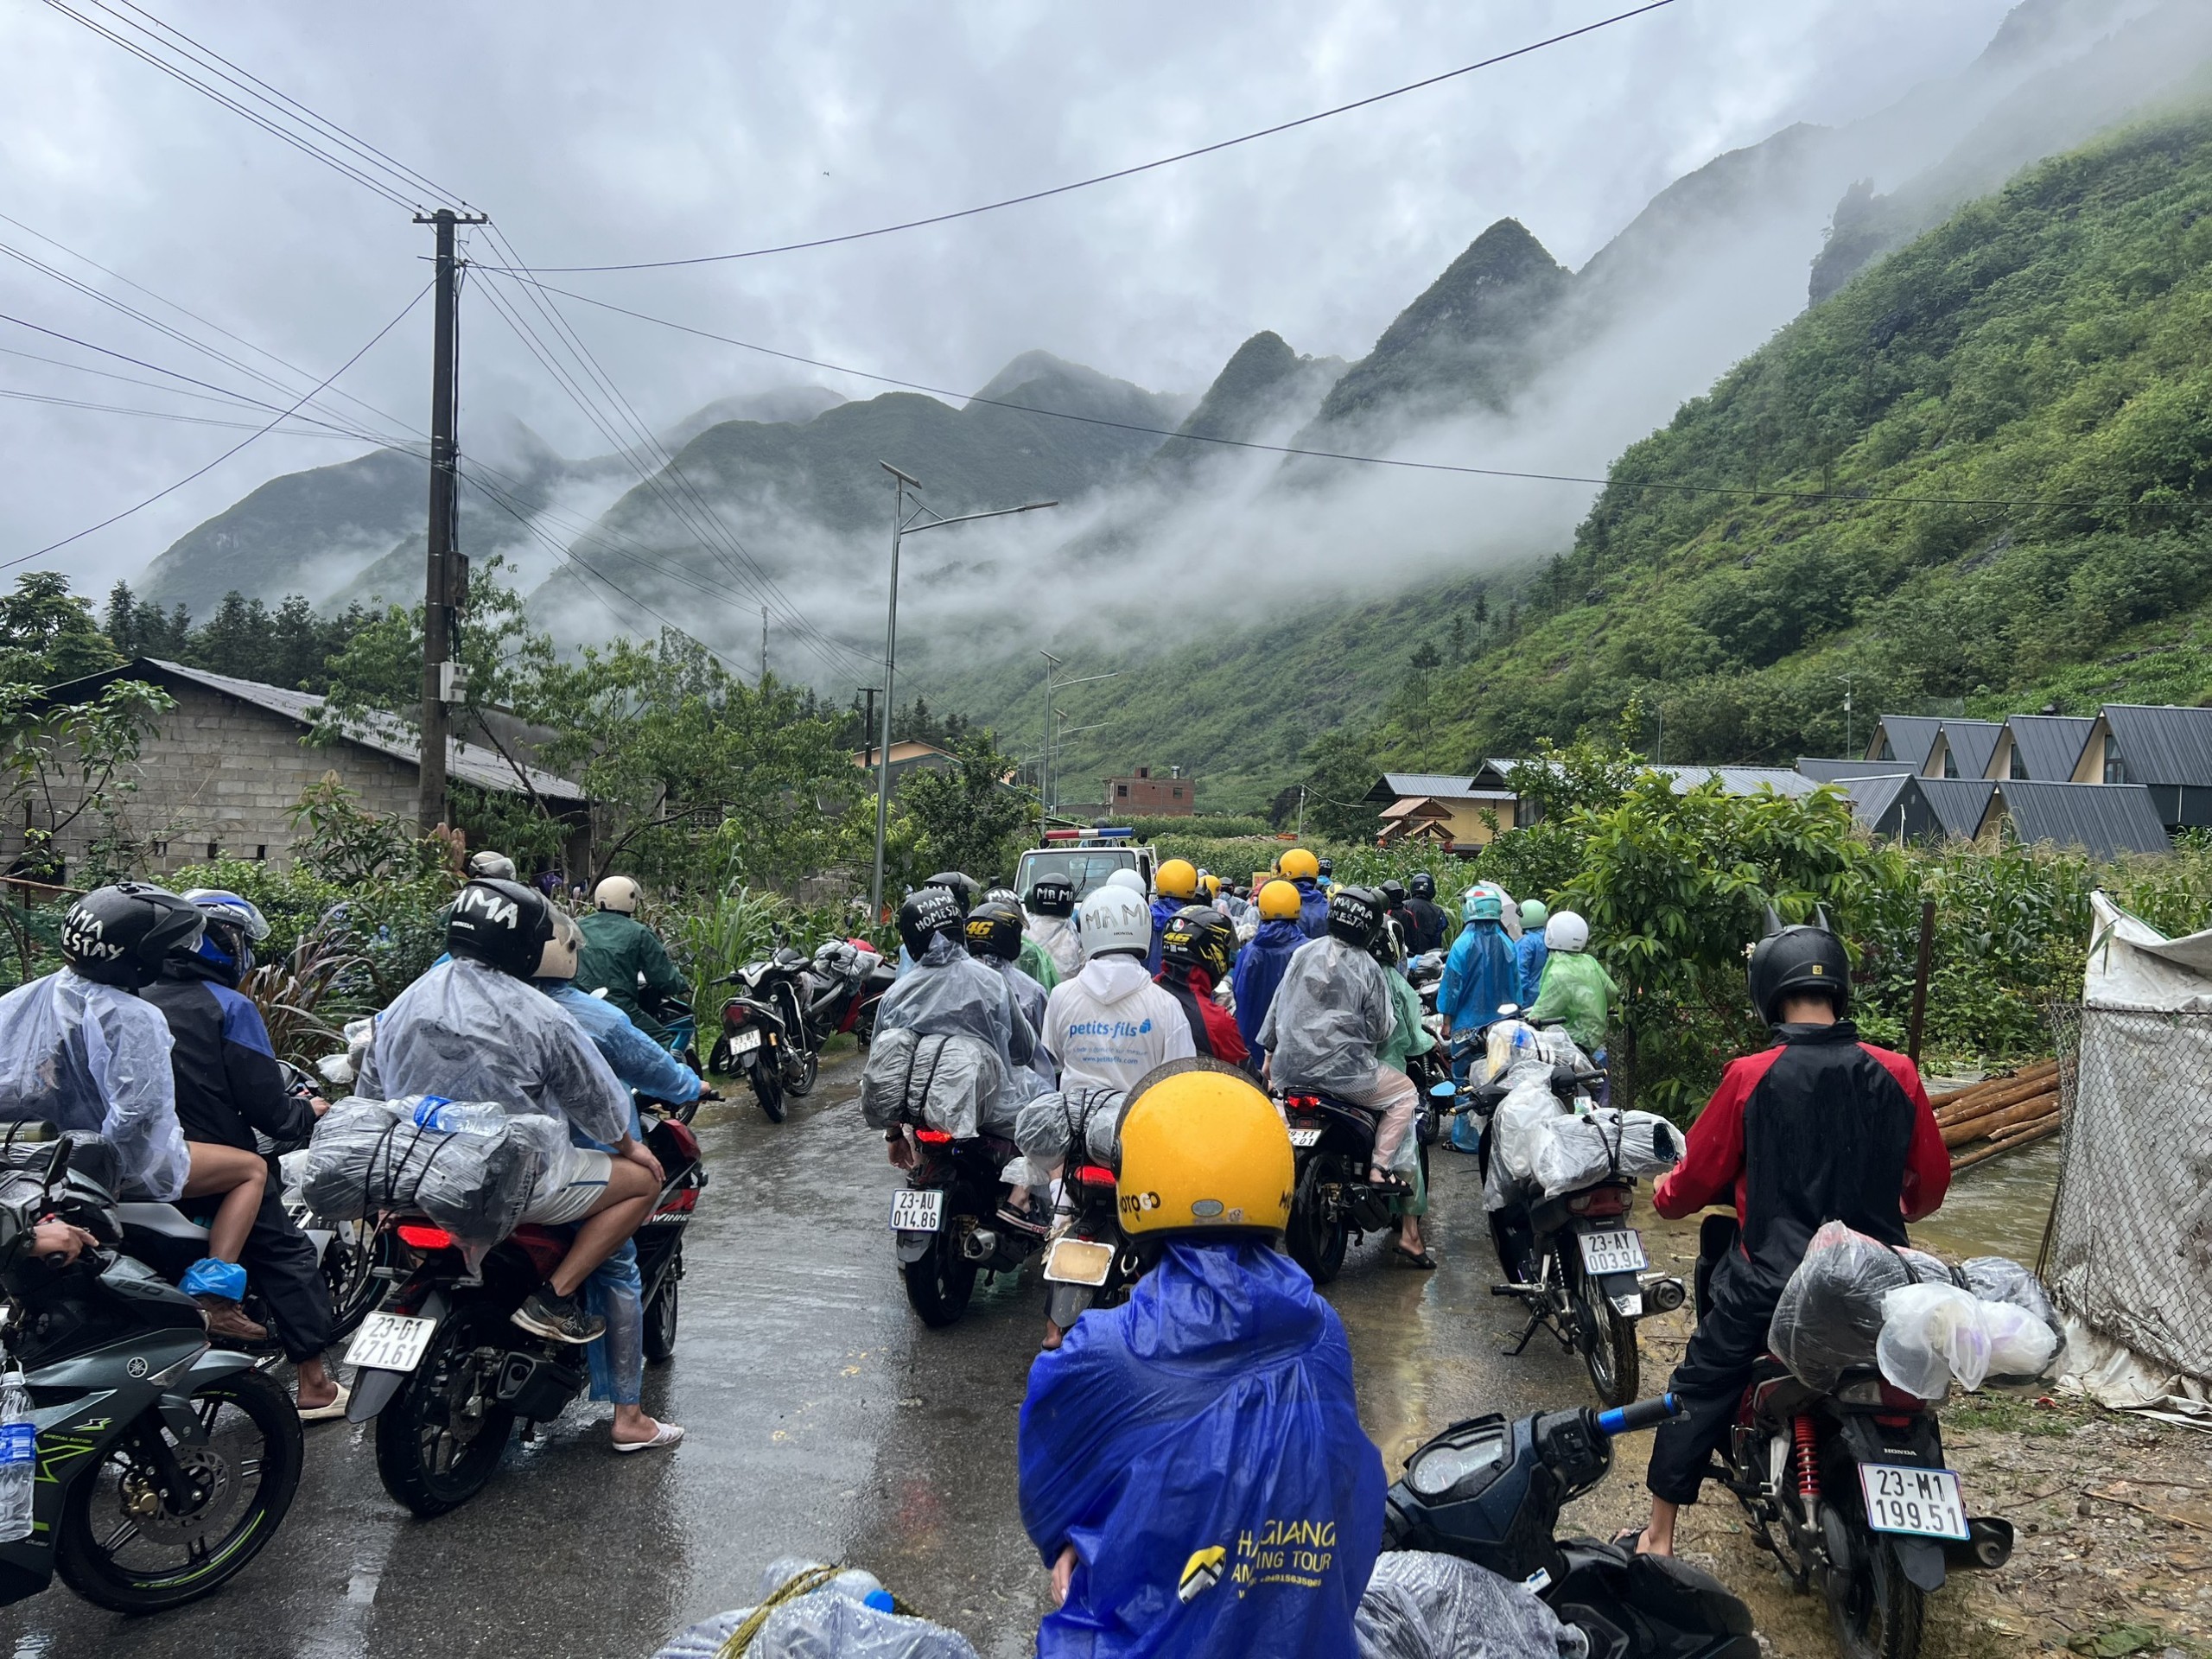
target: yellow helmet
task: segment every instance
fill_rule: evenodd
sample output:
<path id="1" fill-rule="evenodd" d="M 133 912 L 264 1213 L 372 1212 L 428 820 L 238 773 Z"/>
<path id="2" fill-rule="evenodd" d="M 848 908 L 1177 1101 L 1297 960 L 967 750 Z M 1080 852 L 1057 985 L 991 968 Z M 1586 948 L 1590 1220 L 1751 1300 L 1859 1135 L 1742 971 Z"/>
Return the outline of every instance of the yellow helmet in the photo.
<path id="1" fill-rule="evenodd" d="M 1288 1223 L 1295 1176 L 1288 1132 L 1278 1110 L 1245 1073 L 1212 1059 L 1195 1058 L 1171 1061 L 1148 1073 L 1133 1090 L 1120 1124 L 1119 1198 L 1122 1230 L 1130 1236 L 1239 1229 L 1272 1235 L 1281 1233 Z"/>
<path id="2" fill-rule="evenodd" d="M 1294 848 L 1281 855 L 1278 861 L 1279 872 L 1287 880 L 1293 880 L 1317 879 L 1319 874 L 1319 858 L 1310 850 L 1301 848 Z"/>
<path id="3" fill-rule="evenodd" d="M 1162 897 L 1188 902 L 1196 897 L 1198 887 L 1198 870 L 1190 860 L 1172 857 L 1162 863 L 1155 874 L 1154 885 L 1156 892 Z"/>
<path id="4" fill-rule="evenodd" d="M 1302 896 L 1292 882 L 1278 879 L 1268 881 L 1261 888 L 1257 901 L 1262 920 L 1296 920 L 1301 913 Z"/>
<path id="5" fill-rule="evenodd" d="M 1201 879 L 1209 899 L 1217 899 L 1223 887 L 1223 882 L 1220 877 L 1209 873 L 1203 875 Z"/>

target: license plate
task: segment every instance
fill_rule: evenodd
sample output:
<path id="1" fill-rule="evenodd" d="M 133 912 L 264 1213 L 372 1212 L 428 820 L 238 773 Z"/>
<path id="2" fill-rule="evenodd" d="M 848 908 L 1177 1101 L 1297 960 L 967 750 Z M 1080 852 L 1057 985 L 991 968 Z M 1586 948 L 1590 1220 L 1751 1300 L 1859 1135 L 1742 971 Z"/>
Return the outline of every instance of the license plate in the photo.
<path id="1" fill-rule="evenodd" d="M 762 1033 L 756 1030 L 744 1030 L 734 1033 L 730 1037 L 729 1050 L 734 1055 L 741 1055 L 758 1050 L 762 1045 Z"/>
<path id="2" fill-rule="evenodd" d="M 1906 1465 L 1860 1465 L 1859 1471 L 1868 1525 L 1876 1531 L 1964 1541 L 1969 1537 L 1959 1478 L 1954 1471 Z"/>
<path id="3" fill-rule="evenodd" d="M 418 1364 L 436 1327 L 436 1320 L 383 1313 L 371 1313 L 355 1334 L 344 1356 L 344 1363 L 354 1366 L 410 1373 Z"/>
<path id="4" fill-rule="evenodd" d="M 938 1232 L 942 1227 L 944 1193 L 938 1190 L 910 1190 L 894 1192 L 889 1225 L 895 1231 Z"/>
<path id="5" fill-rule="evenodd" d="M 1631 1228 L 1581 1233 L 1579 1236 L 1585 1271 L 1595 1276 L 1642 1271 L 1649 1265 L 1638 1232 Z"/>
<path id="6" fill-rule="evenodd" d="M 1309 1147 L 1318 1145 L 1324 1131 L 1319 1128 L 1292 1128 L 1289 1131 L 1289 1138 L 1294 1147 Z"/>
<path id="7" fill-rule="evenodd" d="M 1051 1281 L 1098 1287 L 1106 1283 L 1116 1253 L 1115 1245 L 1067 1236 L 1053 1243 L 1045 1258 L 1044 1278 Z"/>

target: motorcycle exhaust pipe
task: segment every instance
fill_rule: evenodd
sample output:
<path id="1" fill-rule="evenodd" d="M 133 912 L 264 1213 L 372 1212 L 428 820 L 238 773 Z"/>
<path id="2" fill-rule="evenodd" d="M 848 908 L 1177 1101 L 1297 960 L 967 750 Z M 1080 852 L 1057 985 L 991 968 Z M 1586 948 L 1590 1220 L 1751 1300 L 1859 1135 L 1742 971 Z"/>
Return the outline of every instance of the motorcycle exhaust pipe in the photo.
<path id="1" fill-rule="evenodd" d="M 997 1234 L 992 1230 L 977 1228 L 966 1234 L 960 1242 L 963 1255 L 970 1261 L 982 1262 L 993 1256 L 998 1252 L 999 1242 Z"/>
<path id="2" fill-rule="evenodd" d="M 1656 1311 L 1664 1313 L 1675 1311 L 1682 1306 L 1687 1299 L 1686 1287 L 1679 1277 L 1662 1274 L 1654 1276 L 1645 1281 L 1642 1287 L 1651 1307 Z"/>

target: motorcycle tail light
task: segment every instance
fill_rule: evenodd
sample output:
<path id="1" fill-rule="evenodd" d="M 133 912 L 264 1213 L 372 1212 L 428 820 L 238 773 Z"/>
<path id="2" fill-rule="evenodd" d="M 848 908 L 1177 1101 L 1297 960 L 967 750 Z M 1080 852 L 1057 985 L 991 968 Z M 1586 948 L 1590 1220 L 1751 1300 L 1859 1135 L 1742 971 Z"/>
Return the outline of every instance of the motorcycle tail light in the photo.
<path id="1" fill-rule="evenodd" d="M 1284 1103 L 1287 1109 L 1294 1111 L 1318 1112 L 1320 1103 L 1319 1097 L 1312 1095 L 1291 1095 L 1284 1097 Z"/>
<path id="2" fill-rule="evenodd" d="M 741 1003 L 732 1002 L 725 1006 L 723 1016 L 726 1027 L 733 1028 L 749 1023 L 751 1017 L 750 1011 Z"/>
<path id="3" fill-rule="evenodd" d="M 678 1191 L 665 1200 L 654 1213 L 658 1216 L 689 1215 L 694 1211 L 697 1199 L 697 1189 L 687 1186 Z"/>
<path id="4" fill-rule="evenodd" d="M 454 1247 L 454 1242 L 450 1233 L 438 1227 L 422 1224 L 401 1223 L 396 1228 L 397 1235 L 402 1243 L 416 1249 L 426 1251 L 448 1249 Z"/>
<path id="5" fill-rule="evenodd" d="M 1601 1187 L 1568 1196 L 1565 1206 L 1572 1213 L 1588 1216 L 1612 1216 L 1624 1213 L 1628 1207 L 1628 1194 L 1617 1187 Z"/>
<path id="6" fill-rule="evenodd" d="M 935 1147 L 949 1145 L 954 1138 L 949 1132 L 928 1128 L 921 1128 L 915 1131 L 915 1138 L 922 1145 Z"/>
<path id="7" fill-rule="evenodd" d="M 1100 1166 L 1086 1165 L 1078 1166 L 1074 1173 L 1074 1178 L 1079 1185 L 1094 1187 L 1114 1187 L 1117 1179 L 1113 1170 Z"/>

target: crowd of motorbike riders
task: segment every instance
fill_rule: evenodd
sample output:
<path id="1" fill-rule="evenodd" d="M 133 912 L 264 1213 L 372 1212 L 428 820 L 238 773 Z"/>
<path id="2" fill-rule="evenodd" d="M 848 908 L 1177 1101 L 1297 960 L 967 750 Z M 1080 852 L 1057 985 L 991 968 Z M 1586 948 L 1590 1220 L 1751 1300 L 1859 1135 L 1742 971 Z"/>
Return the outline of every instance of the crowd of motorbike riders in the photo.
<path id="1" fill-rule="evenodd" d="M 949 871 L 908 893 L 896 912 L 901 964 L 874 1027 L 982 1035 L 1029 1089 L 1116 1090 L 1122 1224 L 1147 1269 L 1126 1302 L 1047 1333 L 1021 1419 L 1023 1520 L 1052 1569 L 1058 1605 L 1039 1636 L 1040 1653 L 1349 1654 L 1349 1626 L 1382 1533 L 1382 1459 L 1359 1427 L 1343 1325 L 1277 1245 L 1290 1215 L 1292 1153 L 1274 1096 L 1320 1090 L 1375 1115 L 1372 1180 L 1396 1195 L 1392 1265 L 1430 1271 L 1421 1193 L 1398 1157 L 1422 1102 L 1407 1065 L 1437 1044 L 1405 971 L 1413 959 L 1445 953 L 1434 1002 L 1451 1068 L 1462 1077 L 1501 1009 L 1557 1021 L 1600 1064 L 1617 995 L 1580 916 L 1478 882 L 1460 897 L 1456 930 L 1430 874 L 1373 887 L 1334 883 L 1326 861 L 1295 848 L 1248 887 L 1169 858 L 1151 880 L 1122 870 L 1086 893 L 1052 874 L 1020 895 Z M 334 1325 L 327 1289 L 255 1137 L 299 1141 L 327 1103 L 284 1077 L 256 1005 L 238 989 L 268 924 L 242 895 L 121 884 L 86 894 L 67 915 L 61 969 L 0 998 L 0 1116 L 99 1134 L 142 1195 L 194 1206 L 207 1220 L 206 1254 L 181 1279 L 219 1340 L 267 1338 L 241 1303 L 249 1278 L 296 1374 L 296 1408 L 307 1422 L 342 1416 L 347 1392 L 324 1361 Z M 543 1339 L 636 1355 L 609 1323 L 638 1319 L 633 1235 L 653 1205 L 663 1173 L 641 1134 L 633 1096 L 683 1103 L 708 1094 L 639 1000 L 683 978 L 637 912 L 638 885 L 611 877 L 578 922 L 492 854 L 478 854 L 448 916 L 446 955 L 379 1014 L 354 1090 L 371 1097 L 438 1095 L 566 1118 L 571 1155 L 538 1175 L 524 1220 L 573 1229 L 572 1243 L 512 1318 Z M 1751 956 L 1751 992 L 1777 1044 L 1733 1065 L 1656 1202 L 1670 1217 L 1733 1201 L 1742 1238 L 1715 1266 L 1712 1304 L 1673 1382 L 1687 1411 L 1662 1427 L 1651 1471 L 1653 1520 L 1632 1547 L 1664 1555 L 1763 1344 L 1767 1313 L 1815 1228 L 1837 1218 L 1885 1241 L 1942 1201 L 1949 1165 L 1910 1064 L 1855 1039 L 1842 944 L 1821 925 L 1778 931 Z M 96 1247 L 90 1234 L 24 1204 L 0 1211 L 0 1263 L 29 1255 L 58 1269 Z M 617 1452 L 674 1446 L 684 1431 L 644 1413 L 634 1363 L 602 1379 Z M 1042 1236 L 1054 1226 L 1055 1182 L 1010 1187 L 998 1222 Z M 1878 1102 L 1878 1133 L 1841 1143 L 1821 1128 L 1842 1100 Z M 1303 1545 L 1299 1570 L 1253 1573 L 1253 1539 L 1271 1530 Z M 1188 1564 L 1161 1584 L 1163 1537 L 1188 1535 Z M 891 1131 L 891 1161 L 912 1159 L 912 1140 Z"/>

